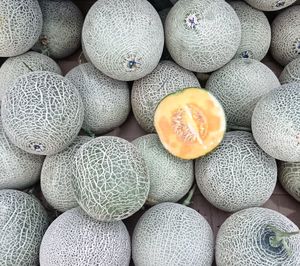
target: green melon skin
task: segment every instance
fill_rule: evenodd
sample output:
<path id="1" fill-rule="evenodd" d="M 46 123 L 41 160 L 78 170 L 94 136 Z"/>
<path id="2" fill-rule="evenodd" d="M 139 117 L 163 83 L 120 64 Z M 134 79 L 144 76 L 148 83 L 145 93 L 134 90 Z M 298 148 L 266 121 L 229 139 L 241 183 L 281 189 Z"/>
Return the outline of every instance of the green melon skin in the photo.
<path id="1" fill-rule="evenodd" d="M 162 99 L 171 93 L 173 93 L 188 87 L 200 87 L 200 84 L 196 76 L 191 72 L 179 66 L 175 63 L 167 60 L 162 60 L 152 73 L 134 82 L 132 87 L 131 98 L 131 103 L 134 116 L 141 127 L 148 133 L 155 132 L 154 123 L 154 115 L 156 107 Z"/>
<path id="2" fill-rule="evenodd" d="M 0 190 L 0 265 L 5 266 L 38 266 L 39 254 L 39 250 L 42 238 L 48 226 L 48 218 L 46 212 L 38 200 L 32 196 L 20 191 L 8 189 Z"/>
<path id="3" fill-rule="evenodd" d="M 157 12 L 151 4 L 146 0 L 126 0 L 126 6 L 123 1 L 115 0 L 102 0 L 96 2 L 90 9 L 85 19 L 82 32 L 82 39 L 86 53 L 93 64 L 97 68 L 106 75 L 114 79 L 126 81 L 130 81 L 139 79 L 152 72 L 159 62 L 163 51 L 164 43 L 164 32 L 161 20 Z"/>
<path id="4" fill-rule="evenodd" d="M 289 162 L 300 162 L 300 118 L 299 114 L 300 92 L 300 83 L 289 83 L 283 85 L 277 89 L 274 90 L 260 99 L 254 110 L 252 118 L 252 130 L 255 140 L 262 149 L 271 156 L 279 160 Z"/>
<path id="5" fill-rule="evenodd" d="M 194 175 L 193 160 L 182 160 L 172 155 L 166 151 L 161 143 L 157 134 L 148 134 L 135 139 L 132 143 L 137 147 L 145 160 L 148 170 L 150 181 L 150 189 L 147 201 L 148 205 L 152 205 L 163 202 L 178 202 L 183 196 L 187 194 L 193 183 L 194 179 Z"/>
<path id="6" fill-rule="evenodd" d="M 71 1 L 67 0 L 39 0 L 43 16 L 43 29 L 38 41 L 35 44 L 32 49 L 35 51 L 43 53 L 51 57 L 58 59 L 64 58 L 72 54 L 80 47 L 81 39 L 81 35 L 83 24 L 84 19 L 82 14 L 78 7 Z"/>
<path id="7" fill-rule="evenodd" d="M 204 217 L 194 210 L 181 204 L 173 203 L 161 203 L 151 208 L 142 215 L 137 224 L 134 230 L 132 238 L 132 255 L 135 266 L 177 266 L 181 265 L 192 266 L 205 266 L 212 265 L 214 249 L 214 242 L 212 229 Z"/>
<path id="8" fill-rule="evenodd" d="M 61 215 L 50 225 L 43 238 L 40 249 L 40 266 L 89 266 L 93 265 L 114 266 L 129 266 L 131 251 L 130 237 L 125 225 L 122 221 L 108 222 L 100 222 L 93 219 L 88 216 L 79 208 L 75 208 L 65 212 Z"/>
<path id="9" fill-rule="evenodd" d="M 32 47 L 38 39 L 40 34 L 42 30 L 43 20 L 41 9 L 38 0 L 6 0 L 0 2 L 0 8 L 1 12 L 0 25 L 1 25 L 0 32 L 0 57 L 10 57 L 19 55 L 24 53 L 31 49 Z"/>
<path id="10" fill-rule="evenodd" d="M 297 0 L 245 0 L 248 4 L 259 10 L 266 11 L 275 11 L 280 10 L 289 6 L 293 4 Z"/>
<path id="11" fill-rule="evenodd" d="M 54 155 L 47 156 L 43 164 L 41 175 L 41 188 L 43 195 L 47 201 L 54 209 L 64 212 L 70 209 L 78 206 L 75 196 L 72 179 L 73 179 L 73 172 L 72 170 L 74 162 L 75 155 L 78 149 L 85 143 L 91 140 L 93 138 L 86 136 L 78 136 L 71 145 L 61 152 Z"/>
<path id="12" fill-rule="evenodd" d="M 215 251 L 216 265 L 219 266 L 259 266 L 276 266 L 280 265 L 289 266 L 293 266 L 300 265 L 300 235 L 295 235 L 288 238 L 287 245 L 290 250 L 291 254 L 289 255 L 282 242 L 276 247 L 272 247 L 269 241 L 274 235 L 273 231 L 268 226 L 272 226 L 282 231 L 293 232 L 300 230 L 297 226 L 285 216 L 276 211 L 259 207 L 254 207 L 243 210 L 233 214 L 222 224 L 217 235 Z"/>
<path id="13" fill-rule="evenodd" d="M 260 98 L 275 88 L 280 87 L 280 82 L 274 73 L 265 65 L 257 60 L 239 58 L 233 60 L 229 63 L 217 71 L 211 74 L 206 84 L 206 88 L 221 102 L 226 114 L 228 126 L 231 128 L 251 129 L 251 119 L 254 108 Z"/>
<path id="14" fill-rule="evenodd" d="M 148 196 L 150 184 L 147 167 L 145 162 L 140 153 L 135 146 L 126 140 L 118 137 L 110 136 L 102 136 L 94 139 L 83 145 L 76 153 L 75 157 L 73 185 L 74 187 L 76 200 L 86 213 L 95 219 L 102 221 L 114 221 L 124 219 L 130 216 L 139 210 L 144 204 Z"/>
<path id="15" fill-rule="evenodd" d="M 195 167 L 195 173 L 197 184 L 202 194 L 211 204 L 220 209 L 229 212 L 233 212 L 250 207 L 259 206 L 263 205 L 271 196 L 274 190 L 277 180 L 277 167 L 275 159 L 264 152 L 256 143 L 251 133 L 243 131 L 232 131 L 226 133 L 223 140 L 216 150 L 209 154 L 196 160 Z"/>
<path id="16" fill-rule="evenodd" d="M 102 73 L 90 63 L 86 63 L 78 66 L 69 71 L 66 76 L 77 88 L 83 100 L 85 112 L 84 121 L 82 127 L 86 130 L 94 133 L 98 135 L 105 133 L 118 127 L 124 123 L 127 118 L 131 108 L 130 103 L 130 90 L 127 82 L 115 80 L 107 76 Z"/>
<path id="17" fill-rule="evenodd" d="M 297 58 L 292 61 L 287 65 L 285 67 L 281 73 L 279 79 L 281 83 L 282 84 L 296 82 L 300 83 L 300 57 L 298 58 Z"/>
<path id="18" fill-rule="evenodd" d="M 29 153 L 41 155 L 51 155 L 60 152 L 70 145 L 77 135 L 80 130 L 83 121 L 84 113 L 83 103 L 80 94 L 74 85 L 66 78 L 58 74 L 47 71 L 37 71 L 28 73 L 17 78 L 13 85 L 9 87 L 2 100 L 1 111 L 3 126 L 5 132 L 12 143 Z"/>

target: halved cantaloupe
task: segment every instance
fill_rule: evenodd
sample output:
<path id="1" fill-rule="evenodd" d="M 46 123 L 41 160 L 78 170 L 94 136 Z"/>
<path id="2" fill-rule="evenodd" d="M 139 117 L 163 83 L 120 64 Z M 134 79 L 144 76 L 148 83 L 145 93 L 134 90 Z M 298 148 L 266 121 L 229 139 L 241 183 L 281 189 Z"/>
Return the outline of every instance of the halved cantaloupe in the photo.
<path id="1" fill-rule="evenodd" d="M 170 94 L 160 101 L 156 109 L 154 117 L 154 126 L 164 147 L 172 154 L 177 157 L 184 159 L 195 159 L 208 153 L 218 146 L 222 140 L 226 129 L 226 120 L 224 111 L 218 100 L 210 93 L 204 89 L 196 88 L 186 88 L 178 92 Z"/>

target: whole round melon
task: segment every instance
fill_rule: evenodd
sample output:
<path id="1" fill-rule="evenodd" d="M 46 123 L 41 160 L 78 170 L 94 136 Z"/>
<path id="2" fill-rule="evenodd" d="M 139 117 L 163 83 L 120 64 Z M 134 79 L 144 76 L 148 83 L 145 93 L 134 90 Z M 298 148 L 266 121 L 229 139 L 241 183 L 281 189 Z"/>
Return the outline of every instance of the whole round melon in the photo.
<path id="1" fill-rule="evenodd" d="M 150 189 L 147 201 L 148 205 L 152 205 L 163 202 L 177 202 L 188 192 L 192 185 L 194 180 L 194 175 L 193 160 L 183 160 L 172 155 L 164 148 L 157 134 L 148 134 L 135 139 L 132 143 L 137 147 L 145 160 L 148 170 L 150 181 Z"/>
<path id="2" fill-rule="evenodd" d="M 87 55 L 93 65 L 106 75 L 114 79 L 127 81 L 139 79 L 152 72 L 159 62 L 163 50 L 164 42 L 164 32 L 161 20 L 157 12 L 151 4 L 146 0 L 127 0 L 125 5 L 122 1 L 116 0 L 102 0 L 96 2 L 90 9 L 85 19 L 82 32 L 82 38 Z"/>
<path id="3" fill-rule="evenodd" d="M 75 155 L 78 149 L 85 143 L 91 140 L 93 138 L 86 136 L 78 136 L 71 145 L 61 152 L 53 155 L 47 156 L 43 164 L 41 175 L 41 188 L 43 195 L 48 203 L 54 208 L 62 212 L 78 206 L 75 196 L 73 185 L 73 172 L 72 170 L 74 162 Z"/>
<path id="4" fill-rule="evenodd" d="M 292 61 L 287 65 L 285 67 L 281 73 L 279 79 L 281 83 L 282 84 L 296 82 L 300 83 L 300 56 Z"/>
<path id="5" fill-rule="evenodd" d="M 74 68 L 65 75 L 77 88 L 83 100 L 85 114 L 82 128 L 90 132 L 97 134 L 105 133 L 119 126 L 124 123 L 131 109 L 130 102 L 130 93 L 128 84 L 124 81 L 115 80 L 107 76 L 102 73 L 90 63 L 84 63 Z"/>
<path id="6" fill-rule="evenodd" d="M 132 87 L 131 98 L 132 109 L 135 117 L 140 126 L 147 132 L 155 132 L 154 123 L 154 113 L 157 106 L 162 99 L 171 93 L 173 93 L 187 87 L 200 87 L 200 84 L 196 76 L 191 72 L 179 66 L 175 63 L 167 60 L 162 60 L 152 73 L 134 82 Z"/>
<path id="7" fill-rule="evenodd" d="M 264 11 L 275 11 L 280 10 L 289 6 L 293 4 L 297 0 L 245 0 L 247 3 L 257 9 Z"/>
<path id="8" fill-rule="evenodd" d="M 251 117 L 256 104 L 261 97 L 271 91 L 271 90 L 280 86 L 280 82 L 274 73 L 265 65 L 257 60 L 239 58 L 233 60 L 229 63 L 217 71 L 211 74 L 206 84 L 206 88 L 219 100 L 223 107 L 227 118 L 228 126 L 232 128 L 244 128 L 249 129 L 251 126 Z"/>
<path id="9" fill-rule="evenodd" d="M 300 12 L 300 5 L 296 5 L 288 8 L 280 13 L 273 21 L 271 26 L 272 30 L 272 34 L 270 51 L 274 59 L 279 63 L 284 66 L 291 62 L 296 58 L 300 57 L 300 18 L 299 14 Z"/>
<path id="10" fill-rule="evenodd" d="M 139 220 L 134 230 L 132 238 L 132 254 L 133 260 L 136 266 L 177 266 L 181 265 L 192 266 L 203 266 L 212 265 L 214 249 L 214 242 L 212 229 L 203 216 L 193 209 L 177 203 L 161 203 L 151 208 L 144 213 Z"/>
<path id="11" fill-rule="evenodd" d="M 144 204 L 148 196 L 150 185 L 147 166 L 142 156 L 136 147 L 126 140 L 119 137 L 111 136 L 102 136 L 94 139 L 82 145 L 76 153 L 75 158 L 73 186 L 74 186 L 76 200 L 86 213 L 95 219 L 102 221 L 122 220 L 130 216 L 139 210 Z"/>
<path id="12" fill-rule="evenodd" d="M 222 142 L 217 149 L 208 155 L 197 159 L 195 165 L 195 174 L 198 187 L 205 198 L 214 206 L 224 211 L 233 212 L 250 207 L 259 206 L 263 205 L 271 196 L 274 190 L 277 180 L 277 167 L 275 159 L 264 152 L 256 143 L 251 133 L 243 131 L 231 131 L 226 133 Z"/>
<path id="13" fill-rule="evenodd" d="M 30 153 L 42 155 L 49 155 L 57 153 L 61 151 L 71 144 L 80 130 L 83 121 L 84 113 L 83 103 L 80 94 L 74 85 L 66 78 L 58 74 L 47 71 L 35 71 L 26 74 L 19 77 L 7 91 L 2 100 L 1 113 L 4 130 L 11 142 L 20 148 Z"/>
<path id="14" fill-rule="evenodd" d="M 191 71 L 198 72 L 209 72 L 214 71 L 226 64 L 234 57 L 240 44 L 241 38 L 241 25 L 238 16 L 230 5 L 224 1 L 220 0 L 192 0 L 188 1 L 178 1 L 172 8 L 168 14 L 165 24 L 165 35 L 167 48 L 174 61 L 181 66 Z"/>
<path id="15" fill-rule="evenodd" d="M 289 83 L 283 85 L 277 89 L 274 90 L 260 99 L 254 110 L 252 118 L 252 130 L 254 138 L 258 144 L 266 153 L 279 160 L 290 162 L 300 162 L 300 118 L 299 114 L 300 92 L 300 83 Z"/>
<path id="16" fill-rule="evenodd" d="M 48 228 L 43 238 L 40 249 L 40 266 L 62 266 L 71 265 L 76 266 L 105 265 L 116 265 L 129 266 L 131 251 L 131 246 L 129 234 L 126 227 L 122 221 L 106 222 L 100 222 L 93 219 L 87 215 L 79 208 L 73 208 L 60 215 Z"/>
<path id="17" fill-rule="evenodd" d="M 74 53 L 80 46 L 81 39 L 81 35 L 83 24 L 84 19 L 82 14 L 78 7 L 71 1 L 67 0 L 39 0 L 43 16 L 43 29 L 38 41 L 37 41 L 32 49 L 57 59 L 64 58 Z"/>
<path id="18" fill-rule="evenodd" d="M 1 79 L 0 88 L 0 101 L 1 101 L 8 87 L 10 87 L 17 78 L 22 75 L 34 71 L 48 71 L 53 72 L 58 74 L 62 74 L 61 69 L 55 61 L 49 57 L 33 51 L 28 52 L 21 55 L 9 58 L 3 63 L 0 69 L 0 81 Z"/>
<path id="19" fill-rule="evenodd" d="M 0 219 L 0 265 L 6 266 L 11 265 L 15 266 L 28 265 L 38 265 L 39 255 L 39 250 L 42 238 L 48 226 L 48 218 L 45 210 L 37 199 L 23 192 L 9 189 L 0 190 L 0 208 L 1 212 Z"/>
<path id="20" fill-rule="evenodd" d="M 0 8 L 1 12 L 0 25 L 1 25 L 0 32 L 0 57 L 10 57 L 19 55 L 24 53 L 31 49 L 32 47 L 38 39 L 40 34 L 41 34 L 43 22 L 42 13 L 39 4 L 38 0 L 6 0 L 0 2 Z"/>
<path id="21" fill-rule="evenodd" d="M 266 55 L 269 49 L 271 42 L 271 27 L 268 20 L 266 16 L 263 12 L 252 7 L 242 1 L 232 1 L 228 3 L 233 7 L 239 19 L 241 24 L 241 42 L 235 57 L 251 58 L 255 59 L 259 61 L 263 59 Z"/>
<path id="22" fill-rule="evenodd" d="M 222 224 L 217 235 L 215 252 L 216 264 L 218 266 L 230 265 L 231 266 L 239 266 L 243 265 L 252 266 L 279 266 L 277 265 L 291 266 L 300 265 L 300 236 L 298 233 L 299 228 L 289 219 L 277 211 L 259 207 L 256 207 L 243 210 L 233 214 Z"/>

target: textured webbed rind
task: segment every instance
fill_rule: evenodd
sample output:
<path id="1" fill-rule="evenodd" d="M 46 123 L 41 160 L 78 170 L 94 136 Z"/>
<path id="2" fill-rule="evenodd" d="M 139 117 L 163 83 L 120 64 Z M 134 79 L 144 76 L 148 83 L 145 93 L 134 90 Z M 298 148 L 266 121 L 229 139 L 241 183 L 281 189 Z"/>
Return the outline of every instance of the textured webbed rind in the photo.
<path id="1" fill-rule="evenodd" d="M 82 128 L 96 134 L 103 134 L 119 126 L 124 123 L 130 111 L 130 92 L 127 82 L 115 80 L 103 74 L 90 63 L 85 63 L 73 68 L 66 76 L 78 89 L 84 103 L 85 115 Z"/>
<path id="2" fill-rule="evenodd" d="M 200 87 L 199 81 L 198 81 L 196 76 L 191 72 L 179 66 L 176 63 L 166 60 L 160 62 L 153 72 L 143 78 L 138 80 L 133 83 L 131 98 L 132 109 L 135 117 L 141 127 L 148 132 L 155 132 L 154 123 L 154 113 L 157 106 L 163 98 L 170 94 L 188 87 Z"/>
<path id="3" fill-rule="evenodd" d="M 145 0 L 126 0 L 126 5 L 123 1 L 115 0 L 104 0 L 96 2 L 91 8 L 85 19 L 83 27 L 82 36 L 84 47 L 89 59 L 103 73 L 115 79 L 127 81 L 139 79 L 153 71 L 157 65 L 162 54 L 164 43 L 164 32 L 161 20 L 157 12 L 151 4 Z"/>
<path id="4" fill-rule="evenodd" d="M 252 130 L 255 140 L 262 149 L 271 156 L 281 161 L 294 162 L 300 162 L 300 111 L 299 107 L 300 99 L 300 83 L 288 83 L 272 91 L 260 99 L 254 110 L 252 118 Z"/>
<path id="5" fill-rule="evenodd" d="M 257 9 L 264 11 L 273 11 L 280 10 L 289 6 L 293 4 L 297 0 L 245 0 L 247 3 Z"/>
<path id="6" fill-rule="evenodd" d="M 213 253 L 214 243 L 212 230 L 206 219 L 196 211 L 183 205 L 175 203 L 161 203 L 149 209 L 139 220 L 134 230 L 132 241 L 132 252 L 133 260 L 136 266 L 195 266 L 204 266 L 211 265 L 213 260 Z"/>
<path id="7" fill-rule="evenodd" d="M 292 61 L 287 65 L 285 67 L 280 75 L 279 79 L 281 83 L 282 84 L 296 82 L 300 83 L 300 57 L 298 58 L 297 58 Z"/>
<path id="8" fill-rule="evenodd" d="M 102 136 L 94 139 L 85 144 L 77 151 L 75 156 L 74 177 L 74 182 L 75 196 L 80 206 L 92 217 L 101 221 L 109 221 L 125 219 L 139 210 L 144 204 L 148 196 L 150 184 L 146 165 L 142 156 L 134 145 L 122 138 L 110 136 Z"/>
<path id="9" fill-rule="evenodd" d="M 83 121 L 84 113 L 83 103 L 79 93 L 75 86 L 67 79 L 58 74 L 45 71 L 36 71 L 20 76 L 6 92 L 2 100 L 1 113 L 4 131 L 13 144 L 30 153 L 42 155 L 49 155 L 57 153 L 61 151 L 71 144 L 77 135 L 81 127 Z"/>
<path id="10" fill-rule="evenodd" d="M 39 255 L 39 250 L 42 239 L 48 225 L 47 213 L 37 199 L 23 192 L 15 190 L 5 189 L 0 191 L 0 265 L 5 266 L 29 266 L 38 265 Z"/>
<path id="11" fill-rule="evenodd" d="M 16 56 L 26 52 L 33 46 L 38 39 L 40 34 L 42 30 L 43 21 L 41 9 L 37 0 L 6 0 L 0 2 L 0 8 L 1 12 L 0 21 L 0 57 L 7 57 Z"/>
<path id="12" fill-rule="evenodd" d="M 233 214 L 222 224 L 217 235 L 216 242 L 216 262 L 217 266 L 241 266 L 245 265 L 250 266 L 279 266 L 277 265 L 291 266 L 300 265 L 300 235 L 295 235 L 288 238 L 288 246 L 292 252 L 289 256 L 288 253 L 281 244 L 278 248 L 272 248 L 269 244 L 268 240 L 272 234 L 267 228 L 270 225 L 275 227 L 279 230 L 289 232 L 294 232 L 300 229 L 291 221 L 289 219 L 278 212 L 265 208 L 255 207 L 243 210 Z"/>
<path id="13" fill-rule="evenodd" d="M 251 207 L 263 205 L 269 199 L 273 192 L 277 181 L 277 167 L 275 159 L 264 152 L 256 143 L 251 133 L 240 131 L 232 131 L 225 134 L 224 139 L 217 149 L 208 155 L 200 158 L 196 160 L 195 169 L 196 180 L 199 188 L 204 197 L 212 204 L 216 207 L 225 211 L 232 212 Z"/>
<path id="14" fill-rule="evenodd" d="M 167 48 L 175 62 L 186 69 L 196 72 L 211 72 L 221 67 L 231 60 L 237 52 L 241 39 L 241 27 L 239 19 L 232 7 L 224 1 L 216 0 L 193 0 L 189 1 L 178 1 L 172 8 L 168 14 L 165 24 L 165 35 Z"/>
<path id="15" fill-rule="evenodd" d="M 227 119 L 228 127 L 251 128 L 251 119 L 254 108 L 260 98 L 271 91 L 271 90 L 280 86 L 280 82 L 274 73 L 264 64 L 254 59 L 246 59 L 238 58 L 240 59 L 235 59 L 217 71 L 211 74 L 206 84 L 206 88 L 220 101 L 224 109 Z"/>
<path id="16" fill-rule="evenodd" d="M 40 266 L 92 266 L 90 265 L 128 266 L 130 261 L 131 249 L 130 237 L 125 225 L 122 221 L 106 222 L 100 222 L 93 219 L 88 216 L 79 208 L 75 208 L 65 212 L 61 215 L 50 225 L 43 238 L 40 250 Z"/>
<path id="17" fill-rule="evenodd" d="M 132 143 L 137 147 L 145 160 L 147 167 L 150 180 L 150 189 L 147 201 L 148 204 L 152 205 L 163 202 L 176 202 L 182 198 L 187 193 L 191 187 L 194 179 L 193 162 L 192 160 L 183 160 L 172 155 L 165 149 L 161 143 L 157 134 L 148 134 L 135 139 Z"/>

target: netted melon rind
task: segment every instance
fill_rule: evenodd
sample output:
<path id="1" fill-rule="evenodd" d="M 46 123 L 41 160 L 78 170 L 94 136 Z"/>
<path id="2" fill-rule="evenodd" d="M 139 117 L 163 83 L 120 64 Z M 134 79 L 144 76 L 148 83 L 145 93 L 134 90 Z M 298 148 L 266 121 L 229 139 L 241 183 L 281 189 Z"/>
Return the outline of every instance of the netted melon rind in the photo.
<path id="1" fill-rule="evenodd" d="M 275 11 L 280 10 L 289 6 L 293 4 L 297 0 L 245 0 L 248 4 L 259 10 L 266 11 Z"/>
<path id="2" fill-rule="evenodd" d="M 298 58 L 297 58 L 292 61 L 287 65 L 285 67 L 281 73 L 279 79 L 281 83 L 282 84 L 296 82 L 300 83 L 300 57 Z"/>

